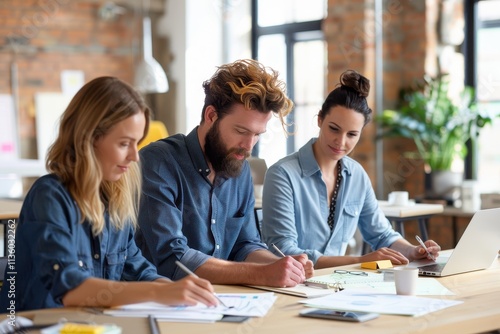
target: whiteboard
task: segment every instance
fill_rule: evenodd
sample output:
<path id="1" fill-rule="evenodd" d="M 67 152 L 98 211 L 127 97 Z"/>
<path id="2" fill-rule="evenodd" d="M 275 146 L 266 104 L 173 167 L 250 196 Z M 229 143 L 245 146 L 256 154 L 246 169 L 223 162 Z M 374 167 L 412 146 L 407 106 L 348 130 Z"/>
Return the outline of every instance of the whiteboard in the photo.
<path id="1" fill-rule="evenodd" d="M 36 126 L 37 152 L 39 160 L 45 161 L 48 148 L 50 147 L 56 138 L 59 130 L 59 121 L 61 116 L 69 104 L 73 96 L 60 93 L 36 93 L 35 98 Z"/>

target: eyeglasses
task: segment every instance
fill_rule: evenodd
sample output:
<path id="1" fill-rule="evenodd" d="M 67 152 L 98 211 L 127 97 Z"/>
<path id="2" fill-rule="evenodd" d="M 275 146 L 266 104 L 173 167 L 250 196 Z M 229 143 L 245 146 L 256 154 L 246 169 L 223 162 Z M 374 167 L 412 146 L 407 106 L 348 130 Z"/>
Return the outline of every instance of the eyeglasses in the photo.
<path id="1" fill-rule="evenodd" d="M 334 270 L 334 273 L 339 274 L 347 274 L 359 276 L 368 276 L 368 273 L 367 273 L 363 271 L 356 271 L 338 270 Z"/>

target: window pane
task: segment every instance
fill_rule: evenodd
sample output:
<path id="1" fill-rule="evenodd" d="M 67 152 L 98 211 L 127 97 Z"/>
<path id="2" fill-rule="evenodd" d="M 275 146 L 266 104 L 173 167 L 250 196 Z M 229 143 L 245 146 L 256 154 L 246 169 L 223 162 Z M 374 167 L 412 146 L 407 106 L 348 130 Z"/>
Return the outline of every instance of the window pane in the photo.
<path id="1" fill-rule="evenodd" d="M 482 102 L 487 101 L 500 101 L 500 68 L 499 64 L 500 56 L 500 43 L 492 41 L 500 41 L 500 25 L 499 27 L 493 28 L 479 29 L 477 34 L 478 60 L 477 68 L 478 74 L 477 92 L 478 96 L 478 100 Z M 500 10 L 499 8 L 498 18 L 500 21 Z"/>
<path id="2" fill-rule="evenodd" d="M 478 19 L 479 19 L 477 35 L 477 95 L 480 110 L 484 113 L 488 113 L 493 116 L 500 113 L 500 68 L 497 63 L 500 58 L 500 44 L 495 41 L 500 40 L 500 1 L 497 0 L 493 1 L 478 1 Z M 500 142 L 500 120 L 496 119 L 492 126 L 488 126 L 482 129 L 478 141 L 478 179 L 480 186 L 482 192 L 500 192 L 500 154 L 497 147 L 493 143 Z"/>
<path id="3" fill-rule="evenodd" d="M 479 137 L 478 146 L 479 153 L 478 174 L 478 179 L 480 186 L 481 192 L 500 192 L 500 154 L 497 146 L 492 143 L 497 143 L 500 139 L 500 120 L 496 119 L 492 126 L 487 126 L 482 129 Z M 500 109 L 500 102 L 492 103 L 488 105 L 481 105 L 481 108 L 489 108 L 498 113 Z"/>
<path id="4" fill-rule="evenodd" d="M 326 0 L 270 0 L 258 0 L 258 26 L 268 26 L 279 25 L 287 23 L 310 21 L 323 19 L 326 15 Z"/>
<path id="5" fill-rule="evenodd" d="M 326 70 L 326 53 L 324 41 L 308 41 L 294 44 L 294 53 L 295 59 L 294 68 L 295 84 L 294 99 L 295 105 L 294 116 L 295 132 L 294 136 L 295 148 L 297 150 L 307 142 L 312 137 L 318 135 L 317 114 L 321 107 L 324 97 Z"/>
<path id="6" fill-rule="evenodd" d="M 478 6 L 478 18 L 480 21 L 491 20 L 497 20 L 500 12 L 500 0 L 488 0 L 486 1 L 479 1 Z"/>
<path id="7" fill-rule="evenodd" d="M 283 35 L 267 35 L 259 38 L 258 45 L 259 54 L 258 55 L 258 60 L 266 66 L 268 66 L 279 72 L 281 80 L 286 81 L 286 47 L 285 40 Z M 259 157 L 265 159 L 268 167 L 286 154 L 286 137 L 280 121 L 278 117 L 272 117 L 267 126 L 267 131 L 259 137 Z"/>

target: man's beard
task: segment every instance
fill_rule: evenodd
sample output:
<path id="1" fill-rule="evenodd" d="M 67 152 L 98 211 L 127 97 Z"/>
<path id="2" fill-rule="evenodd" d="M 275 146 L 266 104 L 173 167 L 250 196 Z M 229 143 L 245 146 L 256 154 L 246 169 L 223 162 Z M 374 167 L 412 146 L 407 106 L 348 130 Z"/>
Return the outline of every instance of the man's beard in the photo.
<path id="1" fill-rule="evenodd" d="M 205 140 L 205 153 L 216 174 L 227 177 L 235 177 L 239 176 L 246 158 L 250 156 L 249 152 L 242 148 L 237 148 L 227 149 L 223 142 L 222 142 L 219 130 L 219 120 L 216 120 L 212 127 L 207 133 Z M 245 159 L 241 160 L 233 158 L 233 154 L 244 155 Z"/>

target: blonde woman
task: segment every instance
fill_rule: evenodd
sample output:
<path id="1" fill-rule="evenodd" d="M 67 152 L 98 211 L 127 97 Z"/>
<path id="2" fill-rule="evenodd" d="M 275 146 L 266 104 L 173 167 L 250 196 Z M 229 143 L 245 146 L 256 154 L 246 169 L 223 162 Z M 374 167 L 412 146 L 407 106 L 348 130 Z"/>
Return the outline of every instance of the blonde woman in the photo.
<path id="1" fill-rule="evenodd" d="M 212 287 L 207 280 L 189 277 L 175 283 L 157 274 L 156 268 L 143 257 L 133 238 L 141 189 L 141 179 L 137 146 L 148 131 L 150 111 L 141 98 L 129 85 L 114 77 L 100 77 L 89 82 L 75 95 L 62 117 L 58 137 L 48 152 L 47 168 L 51 173 L 38 179 L 31 188 L 24 201 L 16 233 L 15 253 L 16 257 L 15 267 L 6 271 L 17 273 L 4 278 L 15 278 L 15 294 L 9 294 L 9 289 L 2 289 L 0 304 L 2 312 L 13 310 L 25 310 L 67 306 L 98 306 L 105 307 L 136 302 L 151 301 L 167 304 L 183 304 L 192 305 L 200 302 L 209 305 L 217 305 Z"/>

